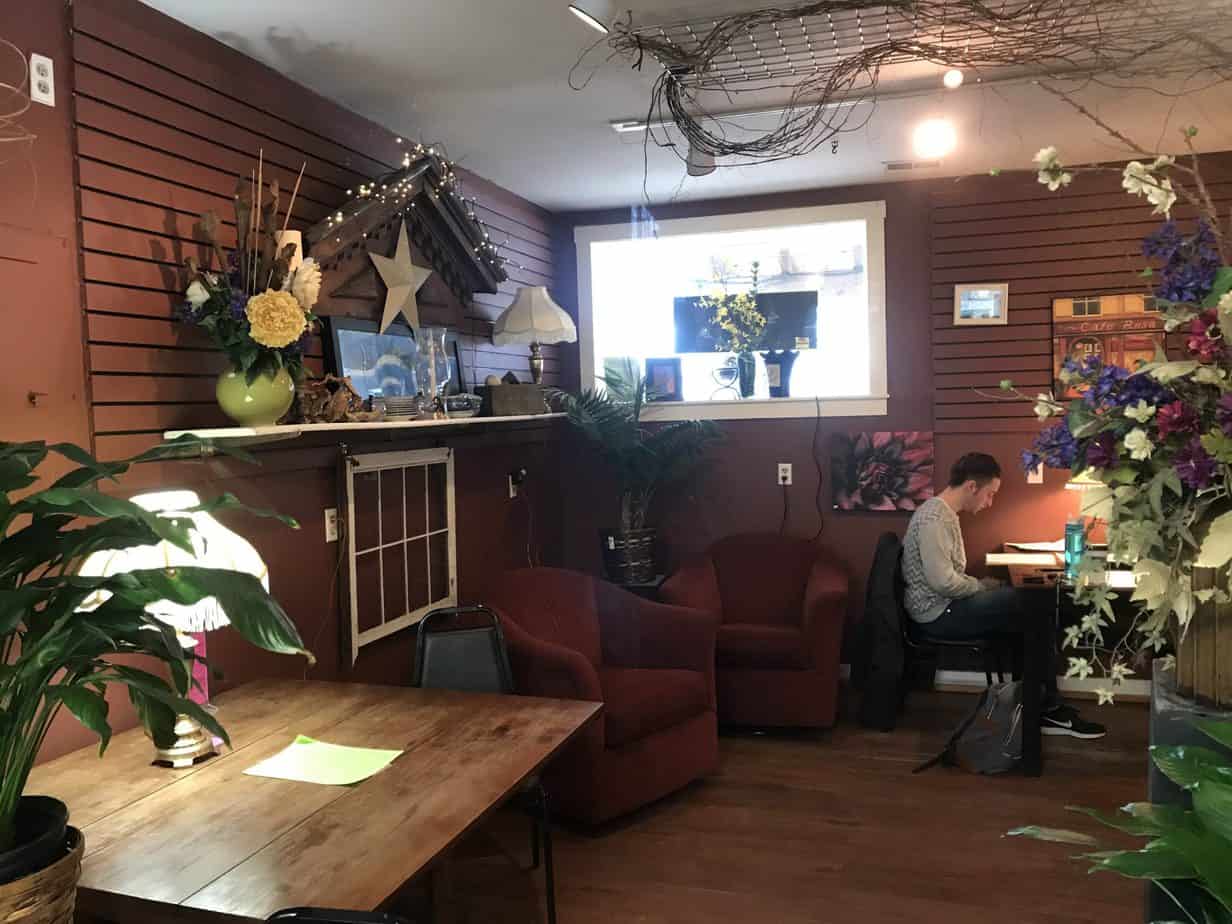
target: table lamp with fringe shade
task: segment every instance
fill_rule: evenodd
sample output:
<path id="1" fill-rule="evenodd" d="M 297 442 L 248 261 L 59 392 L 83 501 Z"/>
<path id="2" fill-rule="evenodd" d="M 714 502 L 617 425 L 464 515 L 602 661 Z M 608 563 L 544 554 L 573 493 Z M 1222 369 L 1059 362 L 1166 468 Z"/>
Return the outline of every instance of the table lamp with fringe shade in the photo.
<path id="1" fill-rule="evenodd" d="M 533 383 L 542 385 L 544 362 L 539 345 L 577 341 L 577 332 L 572 317 L 551 298 L 546 287 L 520 287 L 513 303 L 494 321 L 493 344 L 499 346 L 510 344 L 530 345 L 530 369 Z"/>
<path id="2" fill-rule="evenodd" d="M 168 542 L 95 552 L 86 558 L 79 571 L 82 576 L 103 577 L 152 568 L 198 567 L 241 572 L 254 576 L 269 590 L 268 568 L 255 548 L 249 542 L 204 511 L 194 509 L 201 505 L 198 496 L 190 490 L 147 493 L 130 498 L 133 503 L 162 517 L 190 520 L 191 553 Z M 187 652 L 192 651 L 190 700 L 209 710 L 209 680 L 206 662 L 206 633 L 231 623 L 218 598 L 208 596 L 189 606 L 162 599 L 145 606 L 148 613 L 172 628 Z M 176 741 L 170 748 L 156 748 L 156 761 L 181 768 L 214 753 L 218 742 L 195 720 L 181 713 L 175 725 Z M 82 603 L 79 610 L 91 610 L 103 604 L 111 593 L 101 590 Z"/>

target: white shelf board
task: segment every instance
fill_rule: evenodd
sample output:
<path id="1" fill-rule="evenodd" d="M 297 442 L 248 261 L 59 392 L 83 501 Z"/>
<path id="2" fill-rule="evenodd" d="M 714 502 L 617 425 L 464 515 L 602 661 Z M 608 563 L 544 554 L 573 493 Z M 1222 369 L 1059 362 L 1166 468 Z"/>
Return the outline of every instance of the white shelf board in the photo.
<path id="1" fill-rule="evenodd" d="M 222 440 L 255 443 L 294 439 L 308 433 L 339 432 L 375 432 L 427 429 L 445 427 L 475 427 L 514 422 L 547 420 L 565 417 L 560 412 L 548 414 L 458 418 L 435 420 L 385 420 L 381 421 L 276 425 L 259 427 L 235 427 L 164 431 L 163 439 L 169 441 L 189 434 L 203 440 Z"/>

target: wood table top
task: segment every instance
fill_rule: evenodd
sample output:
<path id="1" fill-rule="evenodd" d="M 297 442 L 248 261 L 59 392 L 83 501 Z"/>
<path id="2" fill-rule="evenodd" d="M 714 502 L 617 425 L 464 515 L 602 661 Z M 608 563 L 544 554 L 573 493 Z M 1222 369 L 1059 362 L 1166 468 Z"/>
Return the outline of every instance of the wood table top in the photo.
<path id="1" fill-rule="evenodd" d="M 176 771 L 151 764 L 152 746 L 140 728 L 116 735 L 101 762 L 93 746 L 36 767 L 26 792 L 52 794 L 70 806 L 70 823 L 84 831 L 86 843 L 78 906 L 104 906 L 112 913 L 127 900 L 135 907 L 174 906 L 242 919 L 262 920 L 278 909 L 301 905 L 370 910 L 379 908 L 532 775 L 600 711 L 600 703 L 464 693 L 357 684 L 268 680 L 247 684 L 216 698 L 220 719 L 234 747 L 197 766 Z M 244 775 L 243 771 L 287 746 L 299 733 L 342 745 L 404 749 L 404 753 L 382 772 L 353 787 L 326 786 Z"/>

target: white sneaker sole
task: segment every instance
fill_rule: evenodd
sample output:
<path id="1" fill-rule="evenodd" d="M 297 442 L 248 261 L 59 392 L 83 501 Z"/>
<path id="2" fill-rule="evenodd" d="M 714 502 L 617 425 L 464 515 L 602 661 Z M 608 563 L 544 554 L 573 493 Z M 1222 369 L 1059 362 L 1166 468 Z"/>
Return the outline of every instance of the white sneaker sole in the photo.
<path id="1" fill-rule="evenodd" d="M 1085 740 L 1092 740 L 1101 738 L 1106 735 L 1106 731 L 1092 732 L 1084 732 L 1073 729 L 1055 725 L 1046 725 L 1041 725 L 1041 734 L 1051 736 L 1067 736 Z"/>

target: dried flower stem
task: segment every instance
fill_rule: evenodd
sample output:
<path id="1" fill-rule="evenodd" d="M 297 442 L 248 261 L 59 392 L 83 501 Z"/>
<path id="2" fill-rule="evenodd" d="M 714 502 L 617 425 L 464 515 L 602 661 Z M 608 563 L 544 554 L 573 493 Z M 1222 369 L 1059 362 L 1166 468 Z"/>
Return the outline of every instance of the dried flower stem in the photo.
<path id="1" fill-rule="evenodd" d="M 284 221 L 277 243 L 280 249 L 282 238 L 288 228 L 293 208 L 304 172 L 306 168 L 306 160 L 302 165 L 300 170 L 286 209 Z M 272 282 L 273 275 L 275 267 L 271 265 L 266 286 L 268 288 Z M 302 261 L 304 255 L 301 251 L 300 257 Z"/>
<path id="2" fill-rule="evenodd" d="M 253 277 L 251 281 L 253 295 L 257 294 L 256 283 L 256 276 L 259 271 L 260 253 L 260 247 L 261 201 L 264 196 L 263 179 L 263 148 L 260 148 L 259 154 L 254 201 L 253 248 Z"/>

